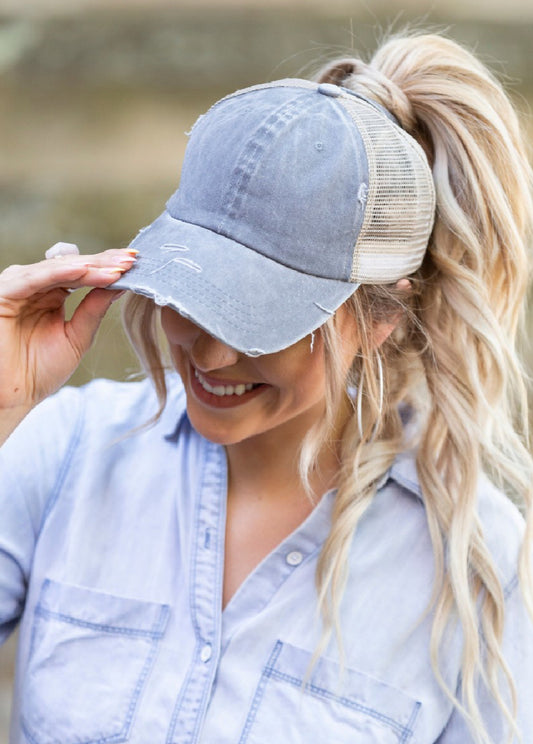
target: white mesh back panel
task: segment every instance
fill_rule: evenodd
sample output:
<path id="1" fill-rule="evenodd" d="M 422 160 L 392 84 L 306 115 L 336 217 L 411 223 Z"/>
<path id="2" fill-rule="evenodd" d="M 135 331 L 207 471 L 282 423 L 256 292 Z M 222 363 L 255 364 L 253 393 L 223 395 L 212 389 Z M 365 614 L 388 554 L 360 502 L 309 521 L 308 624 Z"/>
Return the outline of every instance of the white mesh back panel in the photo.
<path id="1" fill-rule="evenodd" d="M 364 143 L 368 159 L 369 180 L 364 221 L 355 246 L 351 277 L 351 281 L 363 283 L 379 283 L 385 280 L 391 282 L 410 274 L 420 266 L 426 247 L 434 216 L 435 200 L 432 178 L 424 152 L 415 140 L 374 107 L 363 100 L 347 96 L 338 99 L 357 125 Z"/>

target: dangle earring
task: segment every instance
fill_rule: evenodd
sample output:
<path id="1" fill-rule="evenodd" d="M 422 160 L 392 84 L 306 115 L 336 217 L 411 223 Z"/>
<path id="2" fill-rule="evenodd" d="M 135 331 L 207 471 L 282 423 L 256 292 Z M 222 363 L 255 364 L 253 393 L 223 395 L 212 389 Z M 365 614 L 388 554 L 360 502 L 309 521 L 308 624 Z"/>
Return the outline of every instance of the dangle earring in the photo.
<path id="1" fill-rule="evenodd" d="M 378 416 L 374 425 L 370 441 L 373 441 L 376 435 L 381 422 L 384 404 L 384 377 L 382 361 L 379 351 L 376 353 L 378 386 L 379 396 L 378 394 L 379 399 Z"/>
<path id="2" fill-rule="evenodd" d="M 360 439 L 363 440 L 362 413 L 363 382 L 364 378 L 364 366 L 362 365 L 357 386 L 356 401 L 356 408 L 357 422 Z"/>
<path id="3" fill-rule="evenodd" d="M 378 351 L 376 354 L 378 393 L 379 404 L 378 409 L 378 415 L 373 427 L 369 442 L 370 443 L 375 439 L 382 417 L 384 401 L 384 377 L 382 361 Z M 357 389 L 356 410 L 358 430 L 362 440 L 363 438 L 362 413 L 363 384 L 364 378 L 364 366 L 362 366 L 361 372 Z"/>

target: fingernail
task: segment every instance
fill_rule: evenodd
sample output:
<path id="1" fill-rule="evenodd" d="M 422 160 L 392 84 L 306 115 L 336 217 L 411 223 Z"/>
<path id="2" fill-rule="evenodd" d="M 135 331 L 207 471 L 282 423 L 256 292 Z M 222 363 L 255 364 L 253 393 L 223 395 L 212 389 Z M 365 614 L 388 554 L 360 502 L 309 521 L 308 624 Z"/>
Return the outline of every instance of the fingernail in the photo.
<path id="1" fill-rule="evenodd" d="M 114 263 L 119 264 L 126 264 L 130 265 L 136 261 L 137 261 L 137 257 L 132 255 L 128 256 L 124 256 L 120 257 L 114 259 Z"/>
<path id="2" fill-rule="evenodd" d="M 130 248 L 126 250 L 128 251 L 127 252 L 135 256 L 140 252 L 136 249 Z"/>
<path id="3" fill-rule="evenodd" d="M 115 268 L 100 268 L 99 270 L 103 275 L 110 276 L 117 278 L 125 272 L 125 268 L 124 267 L 120 268 L 119 267 Z"/>

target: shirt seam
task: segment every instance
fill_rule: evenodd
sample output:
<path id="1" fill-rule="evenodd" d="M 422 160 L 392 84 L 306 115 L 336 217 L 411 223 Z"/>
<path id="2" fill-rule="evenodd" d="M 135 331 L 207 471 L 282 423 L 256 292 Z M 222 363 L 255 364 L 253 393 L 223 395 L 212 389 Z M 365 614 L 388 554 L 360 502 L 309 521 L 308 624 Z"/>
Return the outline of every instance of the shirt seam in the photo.
<path id="1" fill-rule="evenodd" d="M 80 407 L 73 433 L 69 440 L 68 446 L 64 457 L 61 463 L 57 477 L 48 499 L 43 510 L 43 514 L 37 537 L 41 534 L 45 524 L 58 499 L 63 486 L 64 481 L 71 464 L 74 453 L 79 444 L 84 426 L 84 415 L 86 406 L 84 397 L 82 399 Z"/>
<path id="2" fill-rule="evenodd" d="M 519 586 L 519 577 L 516 572 L 511 579 L 503 588 L 503 592 L 505 601 L 509 600 L 517 587 Z"/>

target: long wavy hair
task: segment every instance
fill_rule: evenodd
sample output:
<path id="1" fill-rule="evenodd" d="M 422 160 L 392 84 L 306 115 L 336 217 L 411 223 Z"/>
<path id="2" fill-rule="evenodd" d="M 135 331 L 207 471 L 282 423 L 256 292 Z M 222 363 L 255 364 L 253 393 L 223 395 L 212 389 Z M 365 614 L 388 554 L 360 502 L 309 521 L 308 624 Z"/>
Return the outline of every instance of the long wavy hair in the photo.
<path id="1" fill-rule="evenodd" d="M 317 81 L 341 84 L 381 103 L 424 148 L 433 171 L 437 197 L 436 220 L 424 263 L 410 279 L 409 290 L 380 285 L 360 287 L 347 303 L 357 322 L 362 345 L 346 381 L 341 374 L 339 342 L 333 317 L 323 328 L 327 370 L 326 415 L 302 442 L 300 468 L 303 483 L 307 485 L 319 451 L 331 439 L 340 406 L 345 404 L 347 386 L 355 386 L 361 402 L 359 421 L 355 411 L 347 422 L 338 445 L 341 464 L 331 529 L 322 549 L 317 568 L 318 599 L 325 626 L 321 649 L 333 632 L 342 645 L 338 610 L 347 578 L 347 560 L 354 531 L 373 498 L 377 483 L 398 454 L 408 447 L 417 448 L 417 468 L 435 557 L 431 658 L 436 678 L 466 719 L 477 742 L 492 742 L 476 700 L 476 685 L 482 676 L 508 721 L 510 742 L 516 734 L 514 685 L 503 658 L 504 591 L 478 522 L 477 491 L 482 472 L 521 507 L 527 522 L 518 568 L 522 591 L 533 617 L 532 580 L 528 547 L 533 543 L 533 461 L 528 448 L 528 411 L 525 378 L 516 350 L 530 271 L 527 248 L 533 211 L 530 166 L 515 110 L 496 78 L 469 52 L 441 35 L 405 33 L 386 40 L 368 62 L 353 58 L 332 60 L 316 77 Z M 147 373 L 152 377 L 163 409 L 165 402 L 165 381 L 157 334 L 156 310 L 151 302 L 134 294 L 127 299 L 124 315 L 127 330 Z M 461 699 L 446 684 L 439 670 L 443 640 L 451 619 L 458 619 L 462 628 Z M 374 324 L 392 317 L 401 318 L 394 332 L 377 350 L 373 341 Z M 414 438 L 407 442 L 400 412 L 408 406 L 416 422 Z M 383 369 L 384 396 L 378 386 L 378 363 Z"/>

